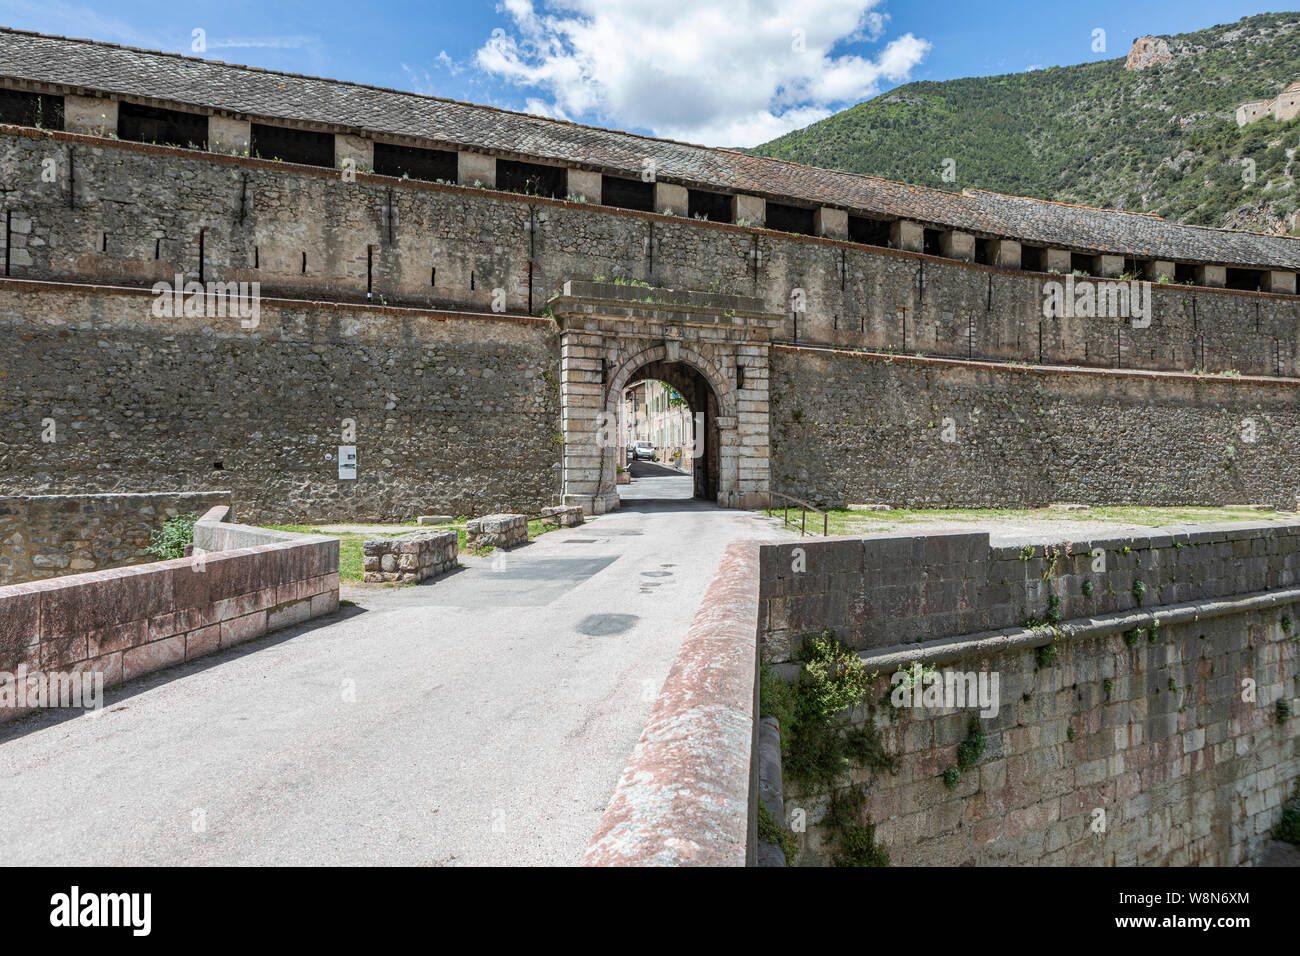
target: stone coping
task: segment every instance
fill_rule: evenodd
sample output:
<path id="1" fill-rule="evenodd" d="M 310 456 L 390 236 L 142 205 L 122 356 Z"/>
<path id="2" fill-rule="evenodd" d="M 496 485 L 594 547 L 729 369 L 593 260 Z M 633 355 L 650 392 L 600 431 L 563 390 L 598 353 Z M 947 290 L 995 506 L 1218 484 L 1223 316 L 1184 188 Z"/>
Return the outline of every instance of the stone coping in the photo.
<path id="1" fill-rule="evenodd" d="M 564 282 L 561 293 L 550 298 L 547 304 L 558 318 L 569 315 L 605 316 L 646 319 L 694 325 L 776 329 L 786 321 L 786 315 L 765 310 L 761 301 L 753 297 L 729 294 L 687 291 L 637 285 L 571 279 Z"/>
<path id="2" fill-rule="evenodd" d="M 906 668 L 915 663 L 926 665 L 946 664 L 973 657 L 987 657 L 1012 651 L 1030 649 L 1052 644 L 1060 638 L 1075 639 L 1104 636 L 1139 628 L 1149 628 L 1157 619 L 1161 627 L 1280 607 L 1300 601 L 1300 586 L 1236 596 L 1155 607 L 1140 611 L 1131 610 L 1035 628 L 1009 628 L 918 643 L 898 645 L 859 652 L 858 657 L 872 669 L 883 673 Z M 802 664 L 778 664 L 774 669 L 784 679 L 796 679 Z"/>
<path id="3" fill-rule="evenodd" d="M 728 545 L 718 570 L 707 589 L 643 731 L 582 861 L 584 866 L 753 866 L 757 857 L 758 650 L 759 570 L 758 542 L 740 541 Z"/>

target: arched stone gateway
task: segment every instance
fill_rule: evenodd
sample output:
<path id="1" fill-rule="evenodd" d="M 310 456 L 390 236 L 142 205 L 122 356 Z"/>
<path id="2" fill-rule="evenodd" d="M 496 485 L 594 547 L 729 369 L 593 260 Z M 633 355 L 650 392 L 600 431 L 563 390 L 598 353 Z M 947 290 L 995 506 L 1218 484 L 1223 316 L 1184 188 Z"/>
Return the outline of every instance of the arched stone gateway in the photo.
<path id="1" fill-rule="evenodd" d="M 784 315 L 763 311 L 759 298 L 662 289 L 639 285 L 570 280 L 549 304 L 560 330 L 564 503 L 581 504 L 587 513 L 602 513 L 619 507 L 616 486 L 617 433 L 614 428 L 622 389 L 638 380 L 651 377 L 669 382 L 704 416 L 705 452 L 696 470 L 696 495 L 736 509 L 768 505 L 768 349 L 771 331 L 782 323 Z"/>

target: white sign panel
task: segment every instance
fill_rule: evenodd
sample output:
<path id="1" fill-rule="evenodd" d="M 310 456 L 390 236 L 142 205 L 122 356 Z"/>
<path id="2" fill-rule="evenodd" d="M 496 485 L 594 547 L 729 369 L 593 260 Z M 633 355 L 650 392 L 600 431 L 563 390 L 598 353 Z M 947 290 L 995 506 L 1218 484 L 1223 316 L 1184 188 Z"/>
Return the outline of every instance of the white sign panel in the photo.
<path id="1" fill-rule="evenodd" d="M 346 446 L 340 445 L 338 449 L 338 478 L 342 480 L 355 480 L 357 476 L 357 463 L 356 446 Z"/>

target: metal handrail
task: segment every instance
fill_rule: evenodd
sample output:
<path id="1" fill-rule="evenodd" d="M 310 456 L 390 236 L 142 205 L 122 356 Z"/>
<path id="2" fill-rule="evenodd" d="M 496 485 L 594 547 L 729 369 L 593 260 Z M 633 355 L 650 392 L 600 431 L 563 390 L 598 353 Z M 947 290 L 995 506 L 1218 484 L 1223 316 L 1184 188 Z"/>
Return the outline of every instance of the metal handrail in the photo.
<path id="1" fill-rule="evenodd" d="M 783 499 L 786 503 L 783 512 L 783 525 L 789 524 L 789 513 L 791 504 L 800 506 L 800 536 L 806 536 L 806 520 L 807 512 L 811 511 L 823 517 L 823 536 L 828 536 L 828 516 L 827 512 L 799 499 L 780 493 L 770 492 L 770 497 Z"/>

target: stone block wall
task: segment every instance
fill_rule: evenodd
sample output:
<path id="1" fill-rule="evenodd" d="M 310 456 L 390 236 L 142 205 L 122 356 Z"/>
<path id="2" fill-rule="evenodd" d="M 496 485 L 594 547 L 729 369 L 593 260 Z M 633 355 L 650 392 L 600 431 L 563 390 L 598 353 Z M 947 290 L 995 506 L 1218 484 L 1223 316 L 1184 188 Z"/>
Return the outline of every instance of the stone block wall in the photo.
<path id="1" fill-rule="evenodd" d="M 990 547 L 988 534 L 939 532 L 904 535 L 890 533 L 774 545 L 763 549 L 761 610 L 768 659 L 780 662 L 797 655 L 801 636 L 830 629 L 847 645 L 863 651 L 1021 626 L 1028 622 L 1049 623 L 1292 587 L 1300 583 L 1300 519 L 1267 525 L 1217 530 L 1197 529 L 1022 546 Z"/>
<path id="2" fill-rule="evenodd" d="M 151 532 L 160 530 L 166 519 L 185 514 L 202 515 L 214 506 L 231 504 L 229 491 L 210 492 L 70 495 L 0 495 L 0 585 L 123 566 L 154 560 L 147 550 Z"/>
<path id="3" fill-rule="evenodd" d="M 559 493 L 558 343 L 547 320 L 441 314 L 388 308 L 263 300 L 259 326 L 245 330 L 238 319 L 155 318 L 149 293 L 101 289 L 89 297 L 66 287 L 7 285 L 0 283 L 0 490 L 103 492 L 228 489 L 241 516 L 258 523 L 301 523 L 344 519 L 403 520 L 431 508 L 450 514 L 547 506 Z M 356 446 L 358 479 L 338 478 L 339 445 Z M 54 442 L 42 441 L 46 419 L 54 419 Z"/>
<path id="4" fill-rule="evenodd" d="M 771 351 L 770 425 L 772 489 L 824 506 L 878 501 L 901 507 L 1033 507 L 1058 502 L 1182 505 L 1261 503 L 1294 510 L 1300 486 L 1300 418 L 1295 381 L 1197 377 L 1105 370 L 1061 370 L 773 347 Z"/>
<path id="5" fill-rule="evenodd" d="M 470 520 L 465 525 L 467 551 L 490 547 L 504 549 L 509 549 L 527 543 L 527 516 L 520 514 L 494 514 Z"/>
<path id="6" fill-rule="evenodd" d="M 366 540 L 363 544 L 363 567 L 364 581 L 368 583 L 393 582 L 405 582 L 416 583 L 447 572 L 457 567 L 458 537 L 455 529 L 445 531 L 421 532 L 389 538 Z"/>
<path id="7" fill-rule="evenodd" d="M 336 610 L 338 606 L 338 540 L 321 536 L 297 535 L 223 523 L 229 510 L 218 506 L 196 524 L 195 556 L 0 587 L 0 680 L 10 684 L 37 674 L 101 673 L 107 687 Z M 21 715 L 19 707 L 0 707 L 0 721 Z M 0 689 L 0 700 L 16 701 L 13 686 Z M 235 538 L 243 545 L 231 551 L 216 550 Z"/>
<path id="8" fill-rule="evenodd" d="M 146 288 L 158 280 L 259 281 L 264 298 L 259 327 L 245 329 L 238 318 L 154 317 L 149 294 L 0 279 L 0 423 L 0 492 L 230 489 L 242 513 L 257 521 L 404 519 L 428 507 L 449 513 L 539 509 L 562 490 L 558 336 L 547 321 L 493 312 L 537 313 L 568 278 L 594 275 L 752 296 L 789 319 L 772 334 L 776 340 L 1020 362 L 1220 370 L 1272 377 L 1300 372 L 1300 298 L 1158 286 L 1149 328 L 1102 319 L 1042 319 L 1043 283 L 1055 277 L 976 266 L 897 250 L 470 188 L 361 175 L 351 184 L 332 171 L 65 134 L 6 129 L 0 136 L 11 277 L 66 279 Z M 902 505 L 1025 505 L 1060 499 L 1193 505 L 1252 500 L 1291 504 L 1300 481 L 1290 382 L 1271 389 L 1251 379 L 1087 378 L 1012 367 L 887 363 L 741 344 L 746 380 L 771 393 L 769 446 L 752 456 L 771 460 L 742 480 L 822 503 L 880 499 Z M 359 480 L 340 481 L 333 459 L 346 418 L 358 425 Z M 760 431 L 761 401 L 740 393 L 739 428 Z M 36 439 L 44 419 L 54 418 L 62 438 L 47 446 Z M 41 160 L 54 157 L 62 173 L 56 183 L 40 182 Z M 950 418 L 960 439 L 951 446 L 939 438 Z M 485 312 L 479 316 L 426 311 L 441 307 Z M 1242 438 L 1249 418 L 1262 438 Z M 759 493 L 737 495 L 737 503 L 758 503 Z"/>
<path id="9" fill-rule="evenodd" d="M 549 506 L 542 509 L 542 519 L 544 523 L 560 528 L 578 526 L 583 524 L 585 519 L 583 509 L 577 505 L 570 506 L 561 505 L 557 506 Z"/>
<path id="10" fill-rule="evenodd" d="M 886 664 L 869 694 L 875 708 L 860 707 L 845 721 L 846 727 L 872 727 L 884 749 L 898 758 L 897 771 L 856 769 L 843 782 L 866 790 L 861 820 L 876 824 L 875 840 L 887 849 L 892 865 L 983 865 L 1232 866 L 1257 862 L 1300 773 L 1300 720 L 1278 720 L 1278 699 L 1295 708 L 1300 697 L 1300 647 L 1279 623 L 1285 614 L 1294 620 L 1300 605 L 1293 599 L 1272 608 L 1159 627 L 1158 638 L 1129 645 L 1121 632 L 1055 640 L 1056 657 L 1046 664 L 1035 649 L 999 650 L 993 642 L 937 664 L 939 675 L 998 673 L 1001 705 L 996 717 L 979 718 L 977 708 L 894 708 L 888 702 L 896 659 Z M 835 855 L 835 841 L 822 826 L 810 825 L 801 838 L 800 865 L 824 865 Z M 785 813 L 803 809 L 812 825 L 827 808 L 827 792 L 801 792 L 786 781 Z M 959 772 L 954 787 L 945 783 L 944 772 L 958 766 L 958 747 L 972 735 L 972 720 L 986 741 L 979 760 Z"/>
<path id="11" fill-rule="evenodd" d="M 800 642 L 789 626 L 828 630 L 859 651 L 866 670 L 878 674 L 863 703 L 840 718 L 845 729 L 865 730 L 896 763 L 893 770 L 858 767 L 843 776 L 833 790 L 860 789 L 866 797 L 858 822 L 872 822 L 894 865 L 1236 865 L 1257 860 L 1300 772 L 1300 723 L 1288 717 L 1300 704 L 1300 586 L 1300 521 L 1274 526 L 1077 542 L 1067 550 L 1051 543 L 990 549 L 984 534 L 886 535 L 762 548 L 759 620 L 764 654 L 785 678 L 797 677 L 798 665 L 783 664 Z M 933 668 L 942 689 L 951 675 L 996 676 L 994 708 L 985 711 L 977 701 L 893 697 L 895 672 Z M 801 837 L 801 864 L 822 866 L 835 856 L 836 837 L 818 823 L 829 808 L 832 788 L 802 788 L 786 779 L 786 816 L 802 809 L 810 826 Z M 959 764 L 959 748 L 979 736 L 978 759 Z M 794 548 L 804 548 L 805 571 L 793 573 Z M 1057 623 L 1042 627 L 1049 607 Z M 1133 584 L 1147 584 L 1139 602 Z"/>

